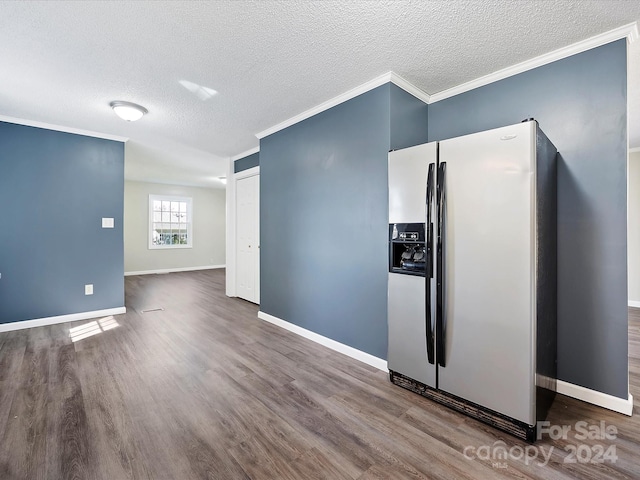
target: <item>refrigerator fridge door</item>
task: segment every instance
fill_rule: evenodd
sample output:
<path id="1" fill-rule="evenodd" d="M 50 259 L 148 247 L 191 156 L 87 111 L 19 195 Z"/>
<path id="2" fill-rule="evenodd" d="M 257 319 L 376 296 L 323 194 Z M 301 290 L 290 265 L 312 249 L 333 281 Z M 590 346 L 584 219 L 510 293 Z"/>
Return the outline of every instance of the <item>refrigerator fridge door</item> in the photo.
<path id="1" fill-rule="evenodd" d="M 409 377 L 431 387 L 435 387 L 435 365 L 428 363 L 427 341 L 425 284 L 429 280 L 422 277 L 389 273 L 388 300 L 388 369 Z"/>
<path id="2" fill-rule="evenodd" d="M 437 143 L 430 143 L 390 152 L 389 156 L 389 223 L 425 223 L 425 203 L 427 183 L 428 165 L 436 161 Z"/>
<path id="3" fill-rule="evenodd" d="M 444 176 L 444 230 L 438 234 L 443 237 L 443 307 L 442 328 L 437 334 L 443 336 L 442 347 L 438 354 L 445 366 L 438 367 L 438 388 L 475 403 L 531 425 L 535 424 L 535 297 L 535 163 L 535 122 L 529 122 L 439 142 L 439 161 L 446 164 Z"/>
<path id="4" fill-rule="evenodd" d="M 431 143 L 391 152 L 389 154 L 389 223 L 393 225 L 407 223 L 419 223 L 425 226 L 424 256 L 425 276 L 415 276 L 389 273 L 388 294 L 388 366 L 390 370 L 404 375 L 432 387 L 436 386 L 434 329 L 435 325 L 431 294 L 434 285 L 433 272 L 433 232 L 432 219 L 435 215 L 435 170 L 437 158 L 437 143 Z"/>

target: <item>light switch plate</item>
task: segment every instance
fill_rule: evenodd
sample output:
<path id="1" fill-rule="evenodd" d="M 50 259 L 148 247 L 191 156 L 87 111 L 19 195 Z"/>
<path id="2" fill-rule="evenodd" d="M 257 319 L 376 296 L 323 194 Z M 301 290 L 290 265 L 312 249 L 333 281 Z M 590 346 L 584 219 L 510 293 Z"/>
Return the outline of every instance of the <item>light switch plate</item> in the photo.
<path id="1" fill-rule="evenodd" d="M 85 285 L 85 295 L 92 295 L 93 293 L 93 284 L 89 284 Z"/>
<path id="2" fill-rule="evenodd" d="M 114 218 L 109 218 L 103 217 L 102 220 L 102 228 L 114 228 Z"/>

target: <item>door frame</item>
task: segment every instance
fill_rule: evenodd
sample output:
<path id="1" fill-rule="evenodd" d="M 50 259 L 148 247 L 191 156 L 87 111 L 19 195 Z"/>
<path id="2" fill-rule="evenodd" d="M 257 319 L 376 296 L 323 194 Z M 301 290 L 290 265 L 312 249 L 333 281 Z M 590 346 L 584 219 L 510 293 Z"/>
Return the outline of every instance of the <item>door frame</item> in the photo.
<path id="1" fill-rule="evenodd" d="M 258 166 L 249 169 L 234 173 L 234 163 L 235 157 L 229 160 L 226 191 L 227 211 L 226 234 L 226 295 L 230 297 L 237 297 L 236 288 L 237 251 L 236 238 L 237 211 L 236 204 L 236 181 L 260 174 L 260 167 Z M 249 154 L 246 152 L 236 159 L 242 158 Z M 258 283 L 257 288 L 260 288 Z"/>

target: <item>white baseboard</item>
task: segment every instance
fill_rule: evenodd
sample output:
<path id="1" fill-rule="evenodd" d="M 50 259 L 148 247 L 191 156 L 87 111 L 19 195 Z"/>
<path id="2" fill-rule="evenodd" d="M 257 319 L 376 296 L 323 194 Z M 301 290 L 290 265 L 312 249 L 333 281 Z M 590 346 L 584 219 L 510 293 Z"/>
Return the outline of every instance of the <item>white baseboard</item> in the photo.
<path id="1" fill-rule="evenodd" d="M 557 393 L 561 394 L 617 412 L 630 416 L 633 414 L 633 397 L 630 393 L 627 400 L 617 397 L 560 380 L 557 380 Z"/>
<path id="2" fill-rule="evenodd" d="M 278 326 L 343 354 L 386 372 L 388 372 L 387 361 L 339 342 L 306 329 L 266 313 L 259 311 L 258 318 Z"/>
<path id="3" fill-rule="evenodd" d="M 22 321 L 0 324 L 0 332 L 4 332 L 31 328 L 76 321 L 127 313 L 125 306 L 101 310 L 82 312 L 71 314 L 34 319 Z"/>
<path id="4" fill-rule="evenodd" d="M 640 308 L 640 301 L 636 301 L 630 300 L 628 302 L 628 306 L 631 307 Z"/>
<path id="5" fill-rule="evenodd" d="M 322 345 L 386 372 L 388 372 L 387 361 L 331 339 L 261 311 L 259 311 L 257 317 Z M 631 416 L 633 412 L 633 396 L 629 395 L 627 400 L 560 380 L 557 380 L 556 387 L 558 393 L 626 415 Z"/>
<path id="6" fill-rule="evenodd" d="M 124 273 L 125 276 L 141 275 L 154 274 L 161 274 L 178 272 L 193 271 L 225 268 L 225 265 L 206 265 L 208 266 L 185 267 L 162 269 L 139 271 L 129 271 Z"/>

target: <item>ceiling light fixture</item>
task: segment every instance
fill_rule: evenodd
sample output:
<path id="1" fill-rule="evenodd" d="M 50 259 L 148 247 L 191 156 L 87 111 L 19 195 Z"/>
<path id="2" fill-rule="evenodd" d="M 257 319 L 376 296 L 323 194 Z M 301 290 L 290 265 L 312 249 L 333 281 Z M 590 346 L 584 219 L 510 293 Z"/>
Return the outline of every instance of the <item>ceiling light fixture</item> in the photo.
<path id="1" fill-rule="evenodd" d="M 148 113 L 147 109 L 141 106 L 131 102 L 121 101 L 112 101 L 109 105 L 119 117 L 126 121 L 136 121 L 140 119 L 144 115 Z"/>
<path id="2" fill-rule="evenodd" d="M 226 185 L 227 181 L 226 177 L 220 176 L 222 177 L 218 177 L 218 179 L 221 183 Z"/>

